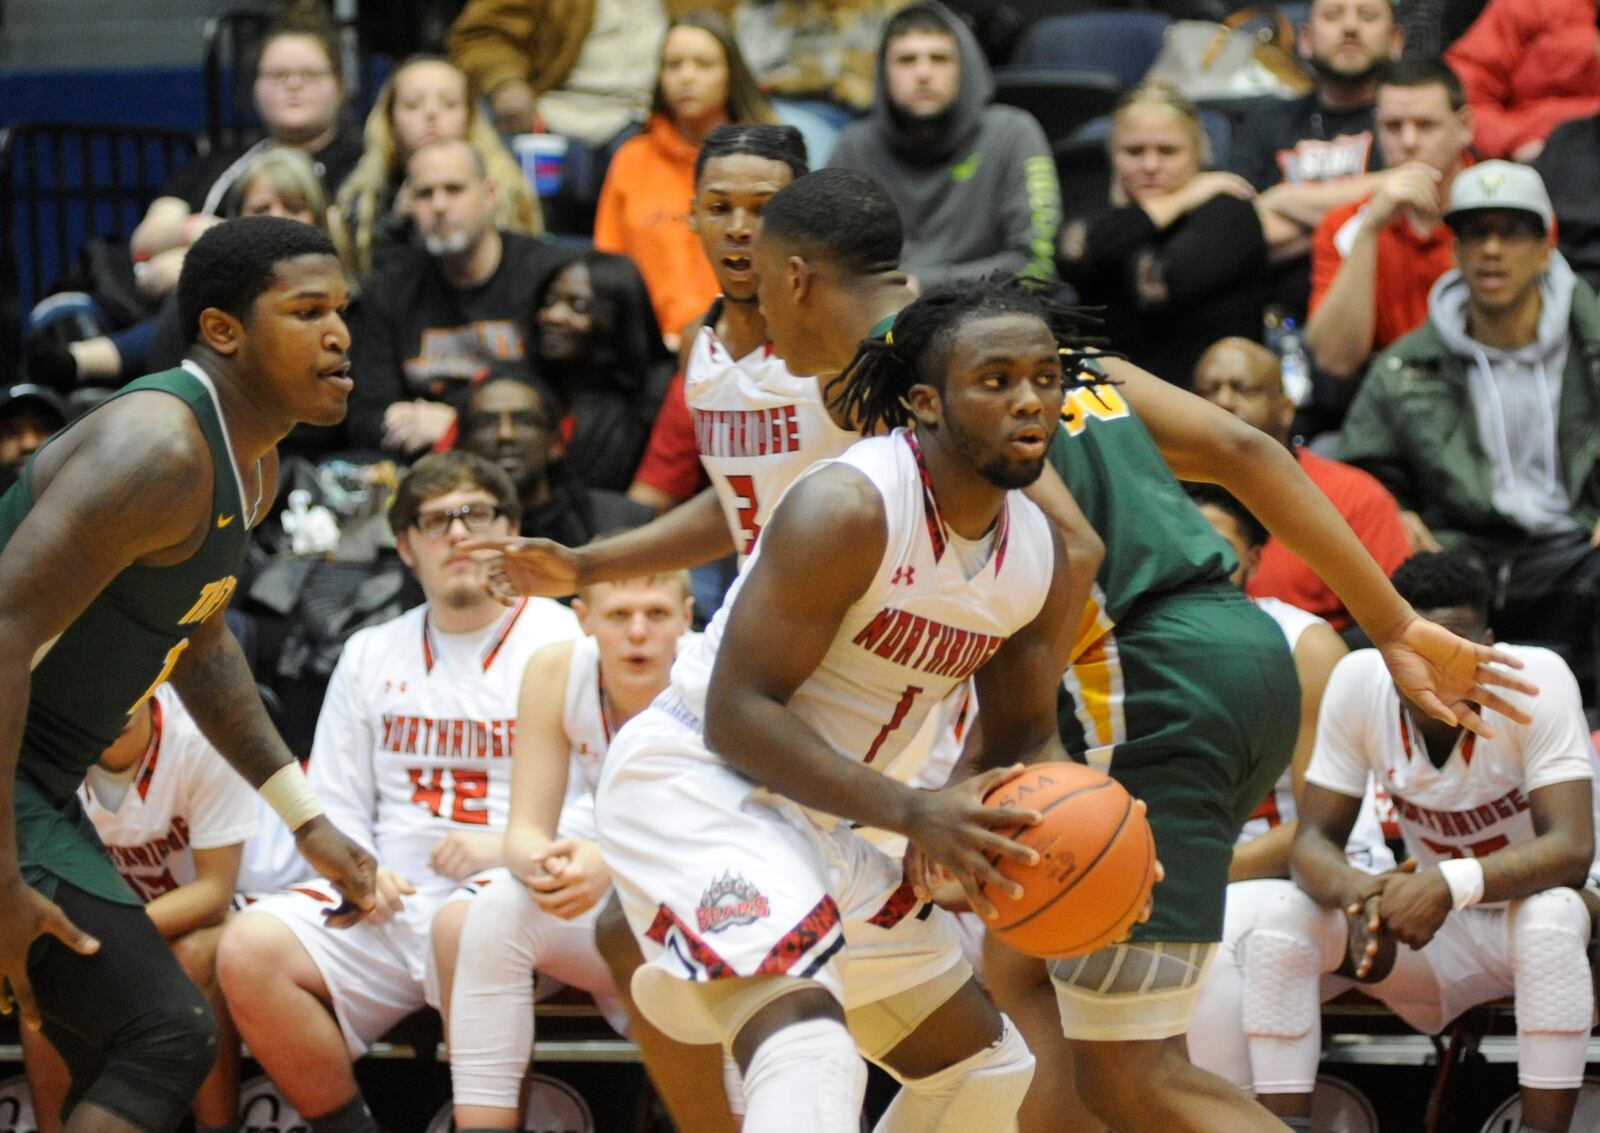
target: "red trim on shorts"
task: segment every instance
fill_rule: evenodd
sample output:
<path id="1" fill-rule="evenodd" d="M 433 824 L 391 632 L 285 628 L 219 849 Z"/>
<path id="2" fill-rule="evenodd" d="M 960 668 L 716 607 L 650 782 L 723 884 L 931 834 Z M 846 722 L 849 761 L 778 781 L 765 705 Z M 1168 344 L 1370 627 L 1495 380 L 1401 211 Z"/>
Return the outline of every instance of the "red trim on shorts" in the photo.
<path id="1" fill-rule="evenodd" d="M 825 895 L 801 921 L 773 946 L 754 974 L 786 974 L 792 966 L 815 948 L 821 940 L 841 923 L 840 913 L 832 898 Z"/>
<path id="2" fill-rule="evenodd" d="M 890 929 L 896 926 L 920 904 L 909 879 L 903 878 L 902 882 L 889 896 L 881 907 L 867 922 L 875 927 Z"/>
<path id="3" fill-rule="evenodd" d="M 666 905 L 661 903 L 655 918 L 646 934 L 648 939 L 665 946 L 668 933 L 675 927 L 683 939 L 692 959 L 703 968 L 710 979 L 735 978 L 739 974 L 685 922 Z"/>

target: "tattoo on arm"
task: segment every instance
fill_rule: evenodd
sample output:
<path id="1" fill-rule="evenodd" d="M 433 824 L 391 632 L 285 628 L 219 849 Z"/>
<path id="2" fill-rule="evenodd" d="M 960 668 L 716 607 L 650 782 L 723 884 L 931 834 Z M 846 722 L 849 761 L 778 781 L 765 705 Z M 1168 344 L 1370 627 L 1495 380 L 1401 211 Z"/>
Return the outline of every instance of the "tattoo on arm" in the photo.
<path id="1" fill-rule="evenodd" d="M 255 789 L 294 758 L 268 716 L 243 653 L 219 613 L 196 633 L 170 678 L 206 738 Z"/>

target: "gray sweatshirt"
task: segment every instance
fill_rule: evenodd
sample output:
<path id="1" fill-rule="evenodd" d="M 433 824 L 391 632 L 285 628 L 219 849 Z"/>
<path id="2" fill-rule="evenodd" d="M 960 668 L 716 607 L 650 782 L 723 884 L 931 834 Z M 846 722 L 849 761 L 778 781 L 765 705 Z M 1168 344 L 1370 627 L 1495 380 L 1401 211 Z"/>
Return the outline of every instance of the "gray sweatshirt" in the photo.
<path id="1" fill-rule="evenodd" d="M 901 214 L 906 236 L 901 266 L 926 286 L 998 272 L 1053 275 L 1055 237 L 1061 221 L 1060 187 L 1050 148 L 1036 119 L 1018 108 L 990 104 L 995 85 L 987 62 L 966 24 L 935 0 L 920 0 L 913 7 L 929 11 L 948 26 L 959 47 L 960 86 L 957 98 L 934 139 L 910 135 L 888 98 L 884 70 L 884 44 L 880 44 L 876 71 L 877 90 L 870 116 L 844 129 L 828 163 L 874 177 L 889 190 Z"/>

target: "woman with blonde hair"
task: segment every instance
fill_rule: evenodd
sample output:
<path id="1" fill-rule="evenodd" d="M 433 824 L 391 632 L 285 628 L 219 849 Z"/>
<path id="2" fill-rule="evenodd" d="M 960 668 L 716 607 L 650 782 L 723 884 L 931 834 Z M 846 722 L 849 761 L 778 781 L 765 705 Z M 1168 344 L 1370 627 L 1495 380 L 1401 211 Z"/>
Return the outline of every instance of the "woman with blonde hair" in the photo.
<path id="1" fill-rule="evenodd" d="M 686 323 L 704 313 L 718 293 L 716 279 L 688 222 L 690 202 L 695 192 L 695 161 L 702 143 L 711 130 L 726 123 L 775 123 L 777 119 L 745 62 L 724 17 L 703 9 L 673 19 L 663 43 L 652 113 L 643 133 L 623 143 L 610 163 L 599 198 L 594 233 L 597 250 L 630 256 L 644 276 L 661 330 L 669 343 L 676 344 Z"/>
<path id="2" fill-rule="evenodd" d="M 1209 142 L 1197 108 L 1168 83 L 1146 82 L 1125 94 L 1113 113 L 1110 141 L 1112 180 L 1109 203 L 1102 211 L 1062 226 L 1057 262 L 1062 278 L 1076 289 L 1082 303 L 1106 307 L 1105 322 L 1113 346 L 1138 365 L 1186 389 L 1199 356 L 1214 341 L 1233 334 L 1259 342 L 1269 285 L 1267 250 L 1250 183 L 1231 173 L 1203 170 L 1210 160 Z"/>
<path id="3" fill-rule="evenodd" d="M 430 141 L 465 138 L 477 152 L 497 190 L 496 221 L 501 230 L 537 235 L 544 230 L 539 206 L 515 157 L 507 150 L 490 124 L 480 115 L 465 74 L 452 61 L 419 54 L 399 65 L 382 86 L 364 127 L 365 146 L 360 162 L 338 190 L 331 230 L 354 280 L 366 279 L 372 272 L 374 257 L 387 244 L 408 242 L 412 228 L 404 182 L 406 162 L 416 149 Z"/>

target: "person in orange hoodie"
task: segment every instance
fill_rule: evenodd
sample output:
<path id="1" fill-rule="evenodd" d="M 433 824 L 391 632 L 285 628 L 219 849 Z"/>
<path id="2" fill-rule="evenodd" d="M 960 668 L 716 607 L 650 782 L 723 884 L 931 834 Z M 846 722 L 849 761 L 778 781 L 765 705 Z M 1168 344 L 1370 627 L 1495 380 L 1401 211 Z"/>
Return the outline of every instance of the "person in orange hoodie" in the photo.
<path id="1" fill-rule="evenodd" d="M 717 294 L 717 282 L 689 223 L 690 201 L 694 194 L 694 163 L 701 143 L 710 131 L 720 124 L 778 121 L 743 59 L 727 23 L 714 12 L 698 10 L 673 20 L 664 41 L 652 112 L 644 132 L 620 146 L 609 167 L 599 198 L 594 234 L 595 248 L 632 257 L 644 277 L 665 341 L 675 350 L 685 325 L 704 313 Z"/>

